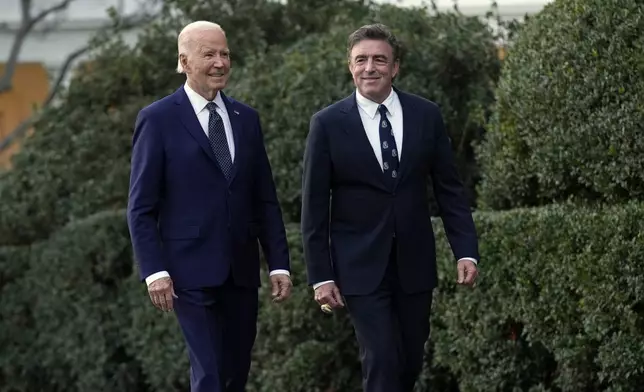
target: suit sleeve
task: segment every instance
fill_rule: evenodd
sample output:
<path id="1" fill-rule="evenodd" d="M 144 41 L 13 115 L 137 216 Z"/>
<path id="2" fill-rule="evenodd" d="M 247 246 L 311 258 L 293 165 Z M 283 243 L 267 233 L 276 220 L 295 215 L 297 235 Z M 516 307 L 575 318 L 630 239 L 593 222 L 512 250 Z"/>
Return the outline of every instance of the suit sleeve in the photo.
<path id="1" fill-rule="evenodd" d="M 335 280 L 331 264 L 329 241 L 329 207 L 331 188 L 331 180 L 332 168 L 328 142 L 323 126 L 318 116 L 313 116 L 310 123 L 310 128 L 303 159 L 302 208 L 301 228 L 302 232 L 304 255 L 307 267 L 308 281 L 310 285 L 326 281 Z"/>
<path id="2" fill-rule="evenodd" d="M 164 150 L 162 137 L 159 129 L 155 127 L 147 114 L 142 111 L 137 117 L 133 137 L 129 194 L 127 209 L 127 218 L 135 256 L 138 262 L 140 275 L 142 280 L 153 274 L 164 270 L 164 263 L 161 250 L 161 243 L 157 227 L 157 220 L 161 196 L 164 165 Z"/>
<path id="3" fill-rule="evenodd" d="M 445 129 L 443 118 L 440 111 L 437 107 L 433 107 L 432 119 L 433 123 L 435 152 L 433 156 L 431 173 L 435 196 L 439 207 L 440 213 L 449 243 L 456 259 L 469 258 L 479 260 L 477 234 L 463 184 L 459 177 L 451 146 L 451 141 Z"/>
<path id="4" fill-rule="evenodd" d="M 257 158 L 256 162 L 257 166 L 257 185 L 255 195 L 259 214 L 258 219 L 260 223 L 259 238 L 270 271 L 279 270 L 283 270 L 290 271 L 289 251 L 281 209 L 277 196 L 272 171 L 265 147 L 261 124 L 258 115 L 256 127 L 257 131 L 256 144 Z"/>

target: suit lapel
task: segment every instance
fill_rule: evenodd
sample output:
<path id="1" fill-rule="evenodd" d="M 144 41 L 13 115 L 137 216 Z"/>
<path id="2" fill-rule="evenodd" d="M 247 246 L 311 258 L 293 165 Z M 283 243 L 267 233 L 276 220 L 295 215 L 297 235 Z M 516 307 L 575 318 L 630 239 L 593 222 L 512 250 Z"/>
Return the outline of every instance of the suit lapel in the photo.
<path id="1" fill-rule="evenodd" d="M 217 167 L 220 167 L 210 145 L 210 143 L 198 120 L 193 108 L 182 86 L 180 89 L 176 91 L 177 98 L 175 102 L 179 108 L 179 116 L 181 121 L 186 129 L 200 146 Z"/>
<path id="2" fill-rule="evenodd" d="M 384 181 L 382 169 L 375 154 L 367 136 L 361 119 L 354 92 L 351 96 L 345 99 L 345 104 L 342 109 L 345 116 L 343 130 L 350 139 L 349 145 L 354 146 L 356 154 L 360 157 L 359 161 L 370 175 L 375 178 L 379 185 L 386 189 L 386 185 Z"/>
<path id="3" fill-rule="evenodd" d="M 414 108 L 413 102 L 408 95 L 394 87 L 399 99 L 402 108 L 403 124 L 403 134 L 402 151 L 400 160 L 399 175 L 396 182 L 396 186 L 400 183 L 409 172 L 414 163 L 421 140 L 422 132 L 421 128 L 422 124 L 422 113 Z"/>
<path id="4" fill-rule="evenodd" d="M 193 108 L 184 90 L 181 86 L 175 93 L 176 97 L 175 103 L 179 106 L 180 115 L 180 119 L 183 125 L 217 167 L 219 169 L 219 164 L 210 145 L 210 143 L 198 120 Z M 234 179 L 236 174 L 239 171 L 240 163 L 244 161 L 241 158 L 243 153 L 242 136 L 241 130 L 242 128 L 242 121 L 238 111 L 236 110 L 234 101 L 226 96 L 221 91 L 222 100 L 224 101 L 232 129 L 235 146 L 235 157 L 232 168 L 229 183 Z"/>
<path id="5" fill-rule="evenodd" d="M 226 96 L 222 90 L 221 96 L 225 104 L 232 129 L 233 136 L 235 147 L 235 157 L 230 175 L 229 183 L 233 181 L 240 168 L 240 166 L 243 162 L 242 157 L 243 152 L 242 135 L 242 123 L 239 111 L 235 109 L 235 102 Z"/>

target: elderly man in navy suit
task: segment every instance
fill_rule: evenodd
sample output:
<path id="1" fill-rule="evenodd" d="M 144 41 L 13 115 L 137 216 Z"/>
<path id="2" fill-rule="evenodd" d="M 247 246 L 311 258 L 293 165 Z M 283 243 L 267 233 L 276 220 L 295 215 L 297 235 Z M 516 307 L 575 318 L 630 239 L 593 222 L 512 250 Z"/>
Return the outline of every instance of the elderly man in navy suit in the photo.
<path id="1" fill-rule="evenodd" d="M 346 306 L 354 327 L 361 353 L 364 392 L 411 392 L 422 368 L 424 347 L 430 331 L 429 322 L 433 288 L 437 285 L 435 245 L 428 203 L 427 185 L 430 177 L 450 244 L 457 261 L 458 284 L 472 285 L 477 274 L 478 244 L 473 219 L 455 166 L 449 139 L 438 106 L 434 103 L 393 87 L 393 80 L 399 70 L 400 46 L 396 38 L 385 25 L 365 25 L 350 35 L 348 42 L 349 69 L 357 89 L 348 97 L 316 113 L 312 118 L 304 157 L 302 221 L 303 242 L 309 282 L 315 290 L 315 298 L 320 305 L 331 308 Z"/>
<path id="2" fill-rule="evenodd" d="M 227 83 L 231 62 L 225 33 L 218 24 L 200 21 L 187 25 L 178 36 L 178 71 L 186 75 L 186 83 L 170 95 L 155 102 L 141 110 L 136 121 L 133 142 L 130 188 L 127 216 L 134 250 L 142 280 L 146 281 L 151 300 L 156 307 L 165 311 L 175 311 L 188 348 L 191 370 L 191 392 L 240 392 L 245 390 L 256 332 L 260 262 L 258 240 L 261 245 L 269 268 L 274 301 L 279 302 L 287 298 L 291 289 L 289 257 L 284 225 L 264 144 L 258 113 L 252 108 L 225 95 L 223 90 Z"/>

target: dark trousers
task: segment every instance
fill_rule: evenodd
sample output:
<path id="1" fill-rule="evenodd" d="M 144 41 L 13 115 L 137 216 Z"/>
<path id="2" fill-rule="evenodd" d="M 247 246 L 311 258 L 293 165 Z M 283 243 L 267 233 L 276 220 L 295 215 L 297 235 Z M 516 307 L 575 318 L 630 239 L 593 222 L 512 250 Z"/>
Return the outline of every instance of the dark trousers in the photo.
<path id="1" fill-rule="evenodd" d="M 405 293 L 400 286 L 397 271 L 394 240 L 389 264 L 382 282 L 374 292 L 367 295 L 355 296 L 345 296 L 346 305 L 355 330 L 361 356 L 364 392 L 411 392 L 422 369 L 424 354 L 424 346 L 429 336 L 430 328 L 429 321 L 432 298 L 432 291 L 410 294 Z"/>
<path id="2" fill-rule="evenodd" d="M 191 392 L 244 392 L 251 363 L 251 353 L 257 331 L 258 289 L 238 287 L 233 284 L 232 279 L 228 279 L 222 286 L 195 290 L 182 290 L 176 292 L 178 298 L 174 299 L 175 311 L 188 348 L 191 370 Z"/>

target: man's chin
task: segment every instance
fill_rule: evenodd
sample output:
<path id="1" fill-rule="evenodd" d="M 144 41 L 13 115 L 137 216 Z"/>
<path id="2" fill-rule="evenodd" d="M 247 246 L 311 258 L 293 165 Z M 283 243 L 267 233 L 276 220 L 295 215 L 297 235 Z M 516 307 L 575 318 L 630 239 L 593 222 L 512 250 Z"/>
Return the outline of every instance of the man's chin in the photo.
<path id="1" fill-rule="evenodd" d="M 210 83 L 211 88 L 217 90 L 221 90 L 225 88 L 227 84 L 227 81 L 225 80 L 223 81 L 219 81 Z"/>
<path id="2" fill-rule="evenodd" d="M 364 96 L 372 100 L 377 100 L 383 96 L 387 96 L 386 89 L 382 88 L 377 88 L 374 86 L 370 86 L 366 88 L 364 88 L 364 87 L 360 89 L 360 93 Z"/>

